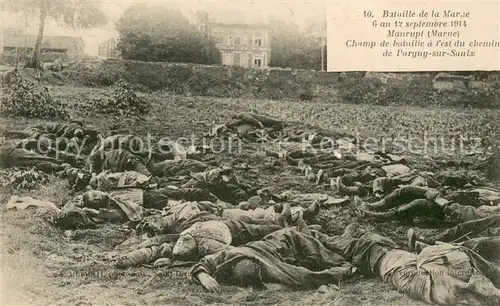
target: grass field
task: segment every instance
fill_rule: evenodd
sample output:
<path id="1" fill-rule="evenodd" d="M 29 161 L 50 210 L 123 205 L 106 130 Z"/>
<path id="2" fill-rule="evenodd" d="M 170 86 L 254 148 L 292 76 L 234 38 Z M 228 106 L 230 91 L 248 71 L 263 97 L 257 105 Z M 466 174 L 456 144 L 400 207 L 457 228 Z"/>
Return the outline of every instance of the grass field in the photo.
<path id="1" fill-rule="evenodd" d="M 337 290 L 331 287 L 313 291 L 295 292 L 276 287 L 268 291 L 256 292 L 231 286 L 223 286 L 223 292 L 220 296 L 206 293 L 198 286 L 189 284 L 185 276 L 186 269 L 179 269 L 174 272 L 159 269 L 137 268 L 119 273 L 98 262 L 99 254 L 117 247 L 130 236 L 126 228 L 110 225 L 94 230 L 80 230 L 72 232 L 71 237 L 48 224 L 49 215 L 35 210 L 16 212 L 3 212 L 1 225 L 3 301 L 6 305 L 32 304 L 71 305 L 200 305 L 208 304 L 285 305 L 424 305 L 392 290 L 377 279 L 352 279 Z M 248 110 L 279 117 L 300 127 L 309 125 L 331 130 L 340 130 L 354 134 L 359 133 L 364 136 L 383 137 L 441 135 L 447 139 L 467 134 L 474 136 L 482 135 L 489 139 L 498 138 L 500 114 L 494 111 L 376 107 L 370 106 L 297 102 L 170 96 L 161 93 L 143 94 L 154 102 L 154 112 L 141 122 L 131 125 L 125 121 L 119 123 L 103 114 L 81 112 L 74 106 L 93 97 L 99 97 L 109 93 L 107 89 L 59 86 L 50 88 L 54 95 L 72 105 L 71 114 L 89 124 L 93 124 L 106 131 L 113 125 L 118 124 L 135 134 L 144 136 L 149 133 L 161 137 L 188 137 L 193 134 L 200 136 L 209 131 L 213 125 L 223 123 L 238 112 Z M 290 188 L 310 192 L 316 191 L 334 194 L 325 186 L 317 186 L 300 177 L 284 176 L 281 169 L 268 170 L 267 159 L 250 148 L 239 155 L 221 154 L 216 157 L 217 162 L 232 165 L 247 163 L 254 171 L 238 171 L 242 178 L 261 187 L 270 186 L 279 192 Z M 35 190 L 24 192 L 38 198 L 52 201 L 60 207 L 72 196 L 65 181 L 53 178 L 50 183 Z M 332 233 L 340 233 L 345 226 L 355 218 L 349 208 L 344 207 L 321 212 L 332 220 L 328 229 Z M 374 224 L 363 223 L 364 227 L 378 230 L 403 244 L 407 227 L 396 224 Z M 17 118 L 1 118 L 0 132 L 24 128 L 34 121 Z M 3 188 L 0 202 L 5 204 L 10 194 L 20 192 Z M 64 268 L 69 264 L 79 264 L 76 268 Z"/>

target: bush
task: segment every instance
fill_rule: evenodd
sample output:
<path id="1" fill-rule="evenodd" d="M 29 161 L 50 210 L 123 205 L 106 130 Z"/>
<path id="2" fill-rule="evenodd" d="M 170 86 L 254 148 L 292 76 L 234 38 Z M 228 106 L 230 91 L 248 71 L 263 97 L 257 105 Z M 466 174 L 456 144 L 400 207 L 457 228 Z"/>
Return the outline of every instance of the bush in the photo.
<path id="1" fill-rule="evenodd" d="M 463 107 L 488 108 L 500 108 L 500 96 L 499 89 L 500 87 L 498 83 L 496 84 L 489 84 L 480 90 L 473 89 L 465 95 L 463 103 Z"/>
<path id="2" fill-rule="evenodd" d="M 105 65 L 100 65 L 94 68 L 88 66 L 84 64 L 75 64 L 77 65 L 72 65 L 66 68 L 61 71 L 61 75 L 66 79 L 70 80 L 80 85 L 92 87 L 97 86 L 111 86 L 123 77 L 123 72 L 119 69 L 106 69 Z"/>
<path id="3" fill-rule="evenodd" d="M 373 100 L 376 94 L 380 89 L 383 85 L 381 80 L 376 78 L 363 78 L 361 79 L 353 79 L 346 81 L 345 85 L 340 89 L 339 88 L 339 93 L 342 99 L 346 102 L 357 104 L 373 104 Z"/>
<path id="4" fill-rule="evenodd" d="M 47 87 L 23 77 L 15 69 L 14 72 L 10 77 L 8 83 L 4 83 L 3 89 L 8 93 L 2 95 L 1 102 L 1 112 L 7 116 L 20 116 L 29 118 L 52 119 L 68 119 L 69 115 L 66 109 L 66 105 L 60 101 L 52 97 Z"/>
<path id="5" fill-rule="evenodd" d="M 406 101 L 403 102 L 402 105 L 409 105 L 428 106 L 439 105 L 443 99 L 433 87 L 432 79 L 423 77 L 413 77 L 409 82 L 404 92 Z"/>
<path id="6" fill-rule="evenodd" d="M 113 116 L 135 118 L 140 117 L 149 113 L 151 108 L 151 104 L 148 100 L 138 97 L 130 84 L 121 79 L 114 85 L 112 97 L 108 98 L 100 98 L 91 100 L 90 102 L 82 107 L 88 110 L 95 110 L 100 113 L 109 114 Z"/>

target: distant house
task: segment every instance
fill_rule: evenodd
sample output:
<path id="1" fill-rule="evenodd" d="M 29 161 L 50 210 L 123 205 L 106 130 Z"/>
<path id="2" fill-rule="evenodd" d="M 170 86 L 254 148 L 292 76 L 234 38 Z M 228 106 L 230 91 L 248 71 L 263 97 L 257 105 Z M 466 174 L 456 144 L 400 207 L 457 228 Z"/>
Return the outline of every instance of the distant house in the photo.
<path id="1" fill-rule="evenodd" d="M 239 12 L 228 12 L 210 15 L 203 12 L 197 12 L 197 21 L 199 29 L 216 41 L 216 47 L 220 50 L 222 64 L 227 65 L 241 66 L 247 68 L 267 68 L 269 63 L 271 54 L 271 39 L 270 30 L 265 22 L 260 21 L 256 18 L 252 18 L 244 21 L 244 17 L 249 15 Z"/>
<path id="2" fill-rule="evenodd" d="M 58 36 L 43 36 L 41 49 L 42 53 L 50 52 L 53 53 L 60 53 L 72 58 L 81 58 L 84 54 L 84 43 L 82 37 Z M 35 35 L 22 35 L 17 32 L 5 31 L 3 39 L 3 52 L 32 52 L 37 38 Z"/>
<path id="3" fill-rule="evenodd" d="M 111 38 L 103 42 L 98 45 L 98 56 L 104 58 L 108 59 L 119 58 L 120 56 L 118 51 L 116 48 L 117 43 L 115 38 Z"/>

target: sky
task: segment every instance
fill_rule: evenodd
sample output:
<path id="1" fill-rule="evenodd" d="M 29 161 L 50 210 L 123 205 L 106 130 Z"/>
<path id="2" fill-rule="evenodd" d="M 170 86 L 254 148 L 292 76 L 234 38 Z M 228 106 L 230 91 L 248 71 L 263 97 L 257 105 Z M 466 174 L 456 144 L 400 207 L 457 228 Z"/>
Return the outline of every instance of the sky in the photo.
<path id="1" fill-rule="evenodd" d="M 96 55 L 98 44 L 110 38 L 119 36 L 117 32 L 114 28 L 114 22 L 118 20 L 129 6 L 140 3 L 147 3 L 180 9 L 183 14 L 188 17 L 197 10 L 217 11 L 224 10 L 239 11 L 250 14 L 270 15 L 280 18 L 294 21 L 297 25 L 302 26 L 309 20 L 313 19 L 324 18 L 325 10 L 325 2 L 303 1 L 299 2 L 285 1 L 247 1 L 227 0 L 223 1 L 205 0 L 200 0 L 196 1 L 192 0 L 179 1 L 157 0 L 124 0 L 120 1 L 112 0 L 97 0 L 110 21 L 105 27 L 84 30 L 80 29 L 74 29 L 70 27 L 64 27 L 54 22 L 47 22 L 45 29 L 45 35 L 81 36 L 85 43 L 85 53 L 91 55 Z M 27 34 L 36 34 L 38 30 L 38 25 L 35 18 L 16 15 L 3 11 L 3 23 L 5 27 L 15 27 L 23 29 Z"/>

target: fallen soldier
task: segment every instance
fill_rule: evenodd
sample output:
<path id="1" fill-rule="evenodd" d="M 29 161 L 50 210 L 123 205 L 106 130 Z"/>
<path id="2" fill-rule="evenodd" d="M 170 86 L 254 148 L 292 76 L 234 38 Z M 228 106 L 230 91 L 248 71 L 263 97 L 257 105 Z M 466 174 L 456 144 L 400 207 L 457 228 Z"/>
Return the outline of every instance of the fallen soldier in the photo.
<path id="1" fill-rule="evenodd" d="M 138 156 L 143 158 L 147 158 L 149 154 L 148 149 L 144 147 L 144 144 L 141 139 L 133 135 L 127 135 L 117 134 L 119 135 L 114 135 L 104 138 L 100 134 L 99 140 L 90 153 L 88 157 L 88 166 L 90 173 L 99 173 L 106 158 L 106 155 L 110 152 L 128 152 L 127 156 Z"/>
<path id="2" fill-rule="evenodd" d="M 315 156 L 303 158 L 294 158 L 288 155 L 284 156 L 288 164 L 293 166 L 297 166 L 301 163 L 312 167 L 313 170 L 323 170 L 324 174 L 325 172 L 329 178 L 333 175 L 328 175 L 329 172 L 333 172 L 342 169 L 346 169 L 363 170 L 369 167 L 375 168 L 379 168 L 385 163 L 378 161 L 374 161 L 343 159 L 339 159 L 335 153 L 330 153 L 323 156 Z"/>
<path id="3" fill-rule="evenodd" d="M 89 155 L 88 162 L 88 168 L 91 173 L 98 173 L 104 169 L 108 169 L 135 170 L 121 166 L 122 158 L 129 158 L 144 165 L 142 173 L 146 174 L 146 168 L 151 169 L 153 175 L 160 177 L 187 174 L 190 172 L 200 172 L 205 170 L 209 166 L 200 161 L 190 159 L 180 158 L 176 158 L 187 152 L 177 144 L 159 143 L 148 149 L 144 144 L 141 139 L 133 135 L 129 135 L 116 134 L 103 139 L 94 147 Z M 106 166 L 106 159 L 108 163 Z"/>
<path id="4" fill-rule="evenodd" d="M 242 112 L 235 116 L 231 122 L 226 125 L 229 127 L 240 125 L 243 123 L 252 125 L 261 128 L 272 128 L 276 130 L 283 129 L 284 123 L 279 119 L 264 115 L 248 112 Z"/>
<path id="5" fill-rule="evenodd" d="M 125 268 L 155 261 L 154 265 L 169 264 L 174 260 L 184 260 L 197 259 L 213 253 L 230 245 L 236 246 L 260 239 L 271 233 L 281 229 L 288 224 L 289 213 L 276 214 L 275 218 L 266 220 L 248 218 L 246 222 L 236 218 L 230 219 L 220 218 L 210 212 L 214 207 L 206 204 L 191 202 L 176 202 L 168 210 L 172 223 L 169 228 L 172 233 L 157 235 L 147 239 L 140 244 L 138 249 L 130 252 L 120 257 L 112 263 L 117 267 Z M 292 224 L 300 224 L 299 229 L 306 226 L 301 219 Z M 284 209 L 288 211 L 289 207 Z"/>
<path id="6" fill-rule="evenodd" d="M 472 250 L 488 260 L 499 264 L 500 258 L 500 235 L 496 235 L 493 237 L 481 237 L 468 239 L 464 241 L 447 241 L 454 245 L 458 245 L 466 247 Z M 408 243 L 408 248 L 413 251 L 414 249 L 418 252 L 431 245 L 437 244 L 441 244 L 446 241 L 437 240 L 431 241 L 424 241 L 419 239 L 420 237 L 415 233 L 413 229 L 409 229 L 407 233 Z"/>
<path id="7" fill-rule="evenodd" d="M 392 177 L 383 176 L 375 178 L 373 182 L 373 188 L 372 188 L 374 196 L 378 198 L 382 198 L 385 195 L 389 194 L 399 187 L 401 187 L 405 185 L 409 185 L 423 187 L 437 188 L 439 184 L 430 174 L 422 173 L 411 173 L 409 174 Z"/>
<path id="8" fill-rule="evenodd" d="M 269 136 L 273 136 L 277 132 L 282 130 L 284 126 L 284 123 L 278 119 L 263 115 L 247 112 L 243 112 L 233 117 L 232 121 L 224 125 L 221 125 L 214 127 L 209 135 L 213 137 L 219 135 L 228 130 L 235 132 L 239 137 L 252 140 L 260 139 L 263 140 Z"/>
<path id="9" fill-rule="evenodd" d="M 52 135 L 56 138 L 67 138 L 69 139 L 74 137 L 81 138 L 84 136 L 84 129 L 83 124 L 75 122 L 69 123 L 53 123 L 46 125 L 39 125 L 27 127 L 23 132 L 24 138 L 38 138 L 43 135 Z"/>
<path id="10" fill-rule="evenodd" d="M 329 131 L 327 130 L 313 131 L 295 130 L 287 133 L 287 137 L 289 141 L 298 142 L 305 142 L 310 143 L 311 147 L 323 149 L 333 147 L 349 147 L 349 149 L 354 148 L 357 141 L 356 137 L 349 134 L 337 131 Z M 316 128 L 312 128 L 313 130 Z"/>
<path id="11" fill-rule="evenodd" d="M 159 177 L 168 177 L 180 175 L 188 175 L 191 173 L 196 173 L 205 171 L 210 166 L 203 162 L 197 160 L 189 159 L 185 159 L 183 160 L 166 160 L 149 166 L 150 171 L 154 176 Z"/>
<path id="12" fill-rule="evenodd" d="M 91 188 L 103 191 L 112 190 L 120 188 L 125 188 L 129 187 L 145 189 L 149 189 L 156 186 L 151 176 L 147 176 L 136 171 L 112 172 L 110 170 L 106 170 L 91 178 L 89 185 Z"/>
<path id="13" fill-rule="evenodd" d="M 204 172 L 196 173 L 192 174 L 192 179 L 182 186 L 184 187 L 193 188 L 193 187 L 205 189 L 209 191 L 222 201 L 235 205 L 249 198 L 250 187 L 241 184 L 235 174 L 234 169 L 227 167 L 222 167 L 214 169 L 208 170 Z"/>
<path id="14" fill-rule="evenodd" d="M 86 169 L 91 173 L 93 177 L 102 172 L 108 170 L 112 172 L 116 172 L 135 171 L 150 177 L 151 174 L 145 165 L 142 161 L 141 158 L 131 153 L 127 150 L 122 150 L 116 149 L 114 150 L 107 151 L 102 154 L 96 154 L 89 157 Z"/>
<path id="15" fill-rule="evenodd" d="M 201 285 L 207 290 L 214 293 L 221 293 L 219 282 L 223 282 L 243 286 L 252 286 L 256 288 L 265 288 L 265 283 L 277 283 L 296 289 L 313 289 L 324 285 L 333 283 L 337 284 L 354 273 L 355 269 L 341 256 L 323 246 L 320 241 L 310 235 L 306 228 L 303 232 L 290 228 L 286 228 L 274 232 L 266 236 L 262 240 L 251 242 L 237 247 L 227 246 L 217 252 L 202 258 L 199 263 L 192 267 L 188 276 L 190 280 Z"/>
<path id="16" fill-rule="evenodd" d="M 9 134 L 14 134 L 20 138 L 43 141 L 50 141 L 54 148 L 59 151 L 64 151 L 65 153 L 78 154 L 88 154 L 93 145 L 98 141 L 98 131 L 93 127 L 84 127 L 81 122 L 72 121 L 71 123 L 53 123 L 46 126 L 41 125 L 29 127 L 18 133 L 14 132 Z"/>
<path id="17" fill-rule="evenodd" d="M 89 223 L 99 223 L 110 222 L 121 223 L 129 221 L 133 223 L 137 223 L 141 221 L 150 209 L 157 210 L 161 210 L 168 206 L 169 199 L 187 198 L 201 201 L 205 200 L 215 200 L 215 197 L 204 190 L 198 189 L 172 189 L 167 187 L 162 189 L 144 190 L 137 188 L 128 188 L 113 190 L 107 193 L 99 190 L 92 190 L 85 192 L 81 198 L 77 196 L 78 200 L 74 200 L 67 203 L 58 219 L 58 224 L 66 228 L 71 228 L 75 218 L 81 217 L 85 220 L 77 224 L 85 223 L 86 221 L 93 220 Z"/>
<path id="18" fill-rule="evenodd" d="M 356 195 L 360 197 L 364 197 L 370 192 L 377 198 L 381 198 L 385 195 L 393 191 L 399 187 L 403 187 L 409 185 L 423 187 L 436 187 L 440 186 L 429 175 L 413 173 L 395 176 L 396 177 L 387 177 L 384 170 L 370 167 L 362 171 L 351 171 L 337 178 L 336 182 L 337 188 L 341 194 L 353 196 Z"/>
<path id="19" fill-rule="evenodd" d="M 356 171 L 352 171 L 336 178 L 336 186 L 338 191 L 343 195 L 350 195 L 348 196 L 356 195 L 362 197 L 367 196 L 370 192 L 372 188 L 368 183 L 373 182 L 377 178 L 376 174 L 372 173 L 374 171 L 365 171 L 372 168 L 368 168 L 361 172 Z"/>
<path id="20" fill-rule="evenodd" d="M 159 234 L 148 239 L 141 244 L 142 252 L 134 251 L 124 258 L 125 262 L 118 262 L 124 268 L 127 264 L 134 265 L 148 263 L 140 260 L 154 261 L 169 258 L 176 260 L 189 260 L 203 257 L 229 245 L 238 245 L 260 239 L 270 233 L 280 229 L 289 224 L 290 210 L 287 206 L 281 214 L 274 214 L 274 218 L 262 219 L 248 217 L 243 221 L 239 218 L 219 218 L 221 207 L 213 203 L 191 202 L 178 202 L 172 201 L 166 209 L 167 215 L 161 217 L 161 229 L 157 232 L 166 232 L 170 234 Z M 151 232 L 152 224 L 147 221 L 137 225 L 137 233 Z M 170 253 L 160 252 L 161 249 L 170 251 Z M 152 246 L 162 246 L 162 248 L 149 248 Z M 304 221 L 296 221 L 297 224 Z M 149 256 L 144 257 L 140 254 Z"/>
<path id="21" fill-rule="evenodd" d="M 68 164 L 64 164 L 61 166 L 65 166 L 65 169 L 56 174 L 60 177 L 67 179 L 73 190 L 84 190 L 90 184 L 91 178 L 91 174 L 81 169 L 75 168 Z"/>
<path id="22" fill-rule="evenodd" d="M 348 202 L 348 197 L 340 198 L 333 197 L 323 193 L 302 193 L 292 190 L 287 190 L 277 195 L 273 195 L 272 199 L 279 204 L 289 203 L 292 207 L 297 206 L 306 208 L 309 207 L 313 207 L 317 205 L 318 209 L 322 206 L 326 207 L 330 206 L 339 205 Z"/>
<path id="23" fill-rule="evenodd" d="M 359 197 L 355 197 L 354 204 L 361 216 L 370 217 L 375 217 L 381 219 L 398 219 L 411 220 L 416 217 L 432 217 L 443 220 L 446 216 L 452 223 L 457 224 L 484 218 L 493 215 L 497 214 L 495 207 L 483 205 L 477 208 L 470 205 L 462 205 L 455 202 L 444 199 L 438 190 L 414 186 L 406 186 L 398 189 L 381 200 L 373 203 L 364 203 Z M 388 210 L 385 212 L 379 212 L 379 211 Z"/>
<path id="24" fill-rule="evenodd" d="M 388 238 L 372 233 L 360 233 L 354 225 L 348 227 L 343 236 L 329 236 L 316 232 L 312 232 L 327 248 L 339 254 L 348 260 L 362 273 L 367 276 L 378 276 L 385 282 L 390 284 L 401 293 L 430 304 L 449 305 L 497 305 L 500 301 L 500 272 L 495 266 L 467 247 L 447 244 L 426 247 L 417 255 L 413 253 L 399 249 L 395 242 Z"/>
<path id="25" fill-rule="evenodd" d="M 500 206 L 492 207 L 497 209 L 496 214 L 484 218 L 472 220 L 467 222 L 460 223 L 438 234 L 427 236 L 423 236 L 418 234 L 412 229 L 409 230 L 408 237 L 412 237 L 413 240 L 420 241 L 432 245 L 437 241 L 446 242 L 456 242 L 476 237 L 483 237 L 500 236 Z"/>
<path id="26" fill-rule="evenodd" d="M 50 173 L 52 172 L 64 170 L 65 166 L 61 166 L 64 162 L 53 157 L 45 156 L 27 149 L 23 148 L 26 144 L 25 140 L 13 139 L 4 142 L 0 147 L 0 166 L 3 168 L 22 167 L 26 167 L 30 168 L 34 167 L 42 171 Z"/>
<path id="27" fill-rule="evenodd" d="M 238 208 L 233 209 L 229 208 L 222 211 L 222 217 L 228 219 L 244 221 L 254 219 L 266 219 L 270 220 L 275 218 L 276 214 L 280 214 L 286 209 L 290 209 L 291 218 L 291 222 L 295 222 L 300 219 L 302 219 L 307 222 L 311 222 L 315 216 L 319 215 L 320 207 L 320 201 L 311 204 L 305 208 L 301 206 L 292 206 L 289 208 L 285 208 L 290 205 L 287 203 L 277 203 L 265 209 L 258 207 L 254 209 L 250 210 L 246 210 Z"/>
<path id="28" fill-rule="evenodd" d="M 231 245 L 236 246 L 250 242 L 259 240 L 269 234 L 290 225 L 289 214 L 283 212 L 273 220 L 267 219 L 248 219 L 249 222 L 220 218 L 195 223 L 180 233 L 172 252 L 173 259 L 183 261 L 198 260 L 203 257 L 214 253 Z"/>
<path id="29" fill-rule="evenodd" d="M 194 223 L 215 220 L 222 221 L 227 220 L 238 221 L 250 224 L 276 224 L 295 223 L 305 219 L 309 221 L 319 213 L 319 207 L 316 203 L 305 209 L 301 207 L 291 207 L 287 204 L 278 204 L 265 209 L 245 210 L 228 206 L 221 202 L 216 203 L 207 201 L 183 201 L 179 202 L 171 200 L 165 209 L 166 214 L 146 217 L 137 227 L 138 232 L 154 236 L 166 234 L 178 234 L 192 226 Z"/>

